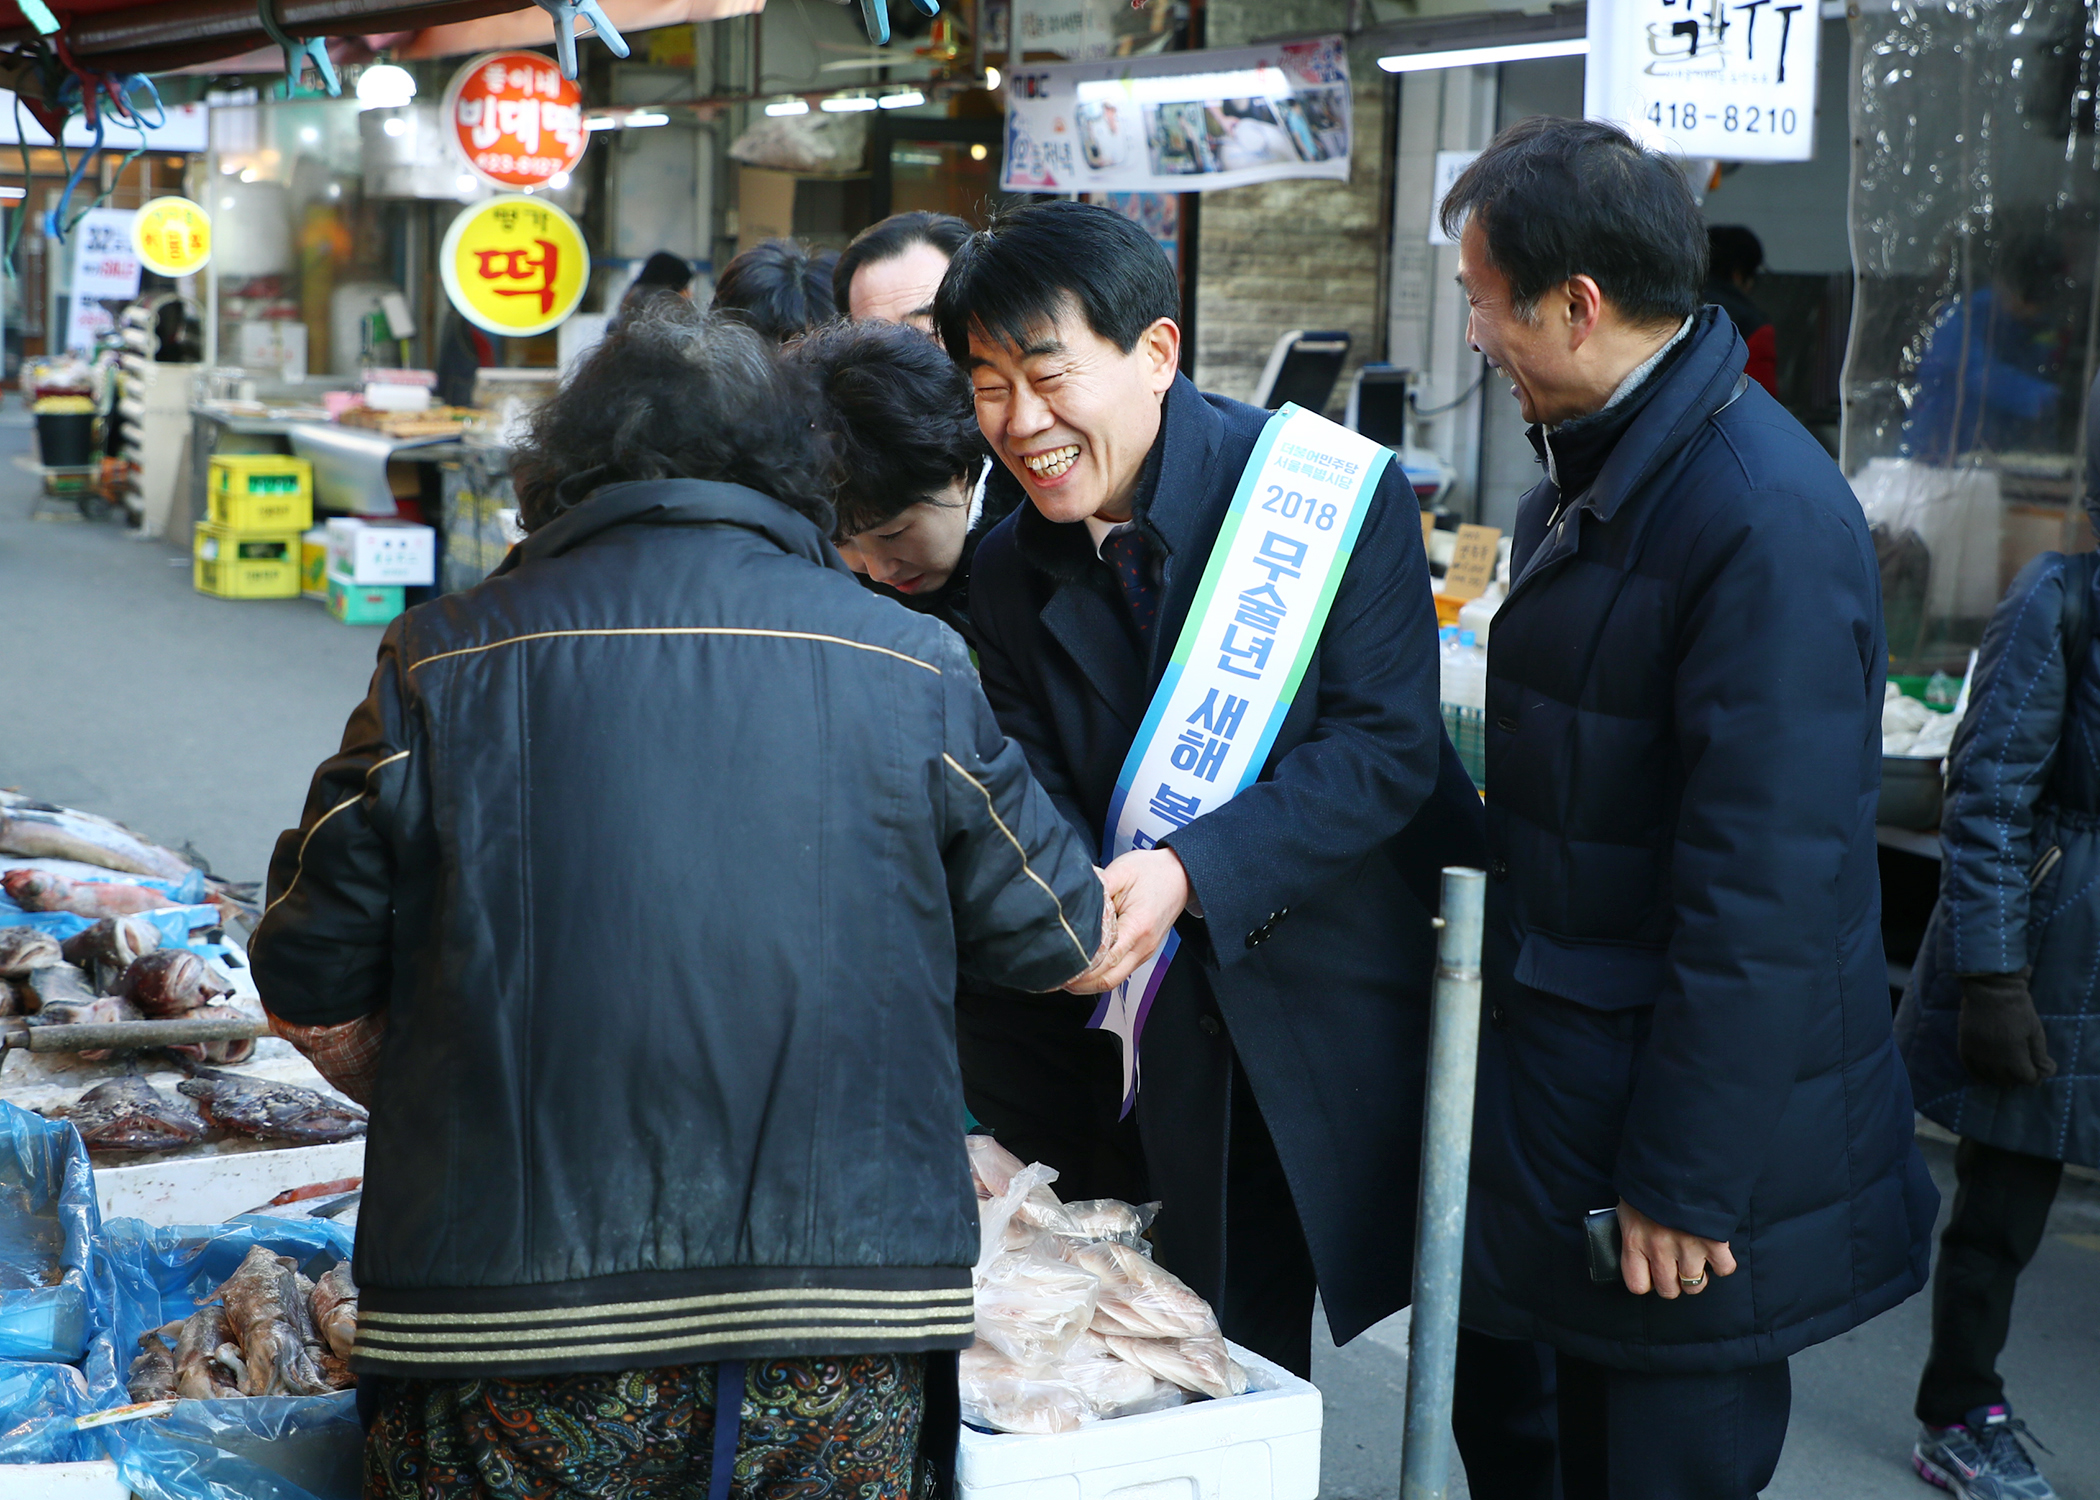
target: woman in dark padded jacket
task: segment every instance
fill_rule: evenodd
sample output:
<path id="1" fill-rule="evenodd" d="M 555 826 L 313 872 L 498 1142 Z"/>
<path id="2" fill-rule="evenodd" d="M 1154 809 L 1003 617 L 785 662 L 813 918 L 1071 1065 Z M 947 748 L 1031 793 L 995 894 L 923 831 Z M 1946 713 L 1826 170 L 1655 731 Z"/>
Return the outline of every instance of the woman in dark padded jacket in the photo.
<path id="1" fill-rule="evenodd" d="M 253 968 L 272 1022 L 372 1111 L 355 1275 L 363 1294 L 356 1351 L 371 1500 L 540 1500 L 608 1494 L 839 1494 L 908 1500 L 920 1479 L 922 1415 L 946 1390 L 948 1421 L 925 1420 L 929 1456 L 953 1449 L 953 1351 L 970 1342 L 977 1217 L 964 1155 L 952 1009 L 958 969 L 1025 991 L 1085 984 L 1106 920 L 1091 857 L 1001 733 L 951 632 L 871 596 L 838 561 L 810 419 L 758 335 L 672 299 L 657 299 L 604 342 L 540 414 L 513 465 L 529 535 L 489 581 L 411 610 L 387 629 L 371 689 L 274 858 Z"/>

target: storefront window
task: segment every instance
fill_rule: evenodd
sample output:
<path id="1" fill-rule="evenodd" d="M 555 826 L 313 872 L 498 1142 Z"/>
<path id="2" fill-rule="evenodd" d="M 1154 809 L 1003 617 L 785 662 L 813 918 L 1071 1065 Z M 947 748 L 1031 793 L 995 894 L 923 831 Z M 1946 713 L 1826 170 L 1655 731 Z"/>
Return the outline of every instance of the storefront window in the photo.
<path id="1" fill-rule="evenodd" d="M 1850 221 L 1858 284 L 1846 375 L 1842 460 L 1875 529 L 1896 671 L 1959 671 L 2011 577 L 2039 551 L 2092 546 L 2083 508 L 2087 394 L 2096 371 L 2093 347 L 2100 153 L 2094 134 L 2095 85 L 2100 73 L 2092 10 L 2079 0 L 1963 1 L 1855 12 L 1854 184 Z"/>

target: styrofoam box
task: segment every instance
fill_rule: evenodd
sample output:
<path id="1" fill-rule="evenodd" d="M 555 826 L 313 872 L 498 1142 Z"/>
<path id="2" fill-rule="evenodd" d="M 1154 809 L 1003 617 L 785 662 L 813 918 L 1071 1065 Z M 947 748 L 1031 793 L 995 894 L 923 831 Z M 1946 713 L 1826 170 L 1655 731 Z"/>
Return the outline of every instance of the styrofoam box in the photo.
<path id="1" fill-rule="evenodd" d="M 115 1462 L 107 1460 L 0 1467 L 0 1491 L 10 1500 L 131 1500 L 131 1490 L 120 1480 Z"/>
<path id="2" fill-rule="evenodd" d="M 1249 1377 L 1249 1391 L 1240 1397 L 1197 1402 L 1167 1411 L 1090 1423 L 1076 1432 L 1050 1435 L 985 1434 L 965 1426 L 957 1454 L 957 1500 L 1316 1500 L 1319 1488 L 1322 1399 L 1316 1387 L 1238 1346 L 1228 1346 Z"/>
<path id="3" fill-rule="evenodd" d="M 359 1139 L 337 1143 L 250 1152 L 174 1158 L 134 1165 L 98 1169 L 93 1173 L 103 1218 L 136 1217 L 153 1226 L 220 1223 L 263 1204 L 288 1189 L 363 1175 L 365 1141 Z"/>
<path id="4" fill-rule="evenodd" d="M 328 571 L 359 585 L 429 585 L 435 582 L 435 532 L 429 527 L 409 522 L 336 517 L 328 520 Z"/>

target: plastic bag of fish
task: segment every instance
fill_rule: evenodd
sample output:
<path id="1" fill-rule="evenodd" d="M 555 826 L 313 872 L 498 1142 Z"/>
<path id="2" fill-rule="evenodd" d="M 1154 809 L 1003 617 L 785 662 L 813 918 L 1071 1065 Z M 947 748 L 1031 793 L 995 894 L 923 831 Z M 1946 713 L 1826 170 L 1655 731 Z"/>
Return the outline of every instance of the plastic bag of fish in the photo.
<path id="1" fill-rule="evenodd" d="M 1063 1205 L 1049 1188 L 1057 1173 L 1041 1163 L 1025 1165 L 986 1135 L 965 1137 L 980 1208 L 980 1256 L 973 1273 L 977 1340 L 958 1360 L 964 1421 L 1002 1432 L 1044 1434 L 1073 1431 L 1088 1422 L 1168 1409 L 1194 1397 L 1222 1398 L 1244 1393 L 1248 1379 L 1229 1353 L 1213 1309 L 1177 1278 L 1152 1262 L 1145 1236 L 1159 1208 L 1103 1199 Z"/>
<path id="2" fill-rule="evenodd" d="M 353 1387 L 356 1381 L 347 1364 L 355 1339 L 358 1294 L 347 1263 L 339 1263 L 314 1282 L 301 1273 L 295 1260 L 258 1243 L 250 1249 L 237 1270 L 187 1317 L 139 1335 L 139 1351 L 128 1371 L 127 1388 L 132 1401 L 318 1395 Z"/>

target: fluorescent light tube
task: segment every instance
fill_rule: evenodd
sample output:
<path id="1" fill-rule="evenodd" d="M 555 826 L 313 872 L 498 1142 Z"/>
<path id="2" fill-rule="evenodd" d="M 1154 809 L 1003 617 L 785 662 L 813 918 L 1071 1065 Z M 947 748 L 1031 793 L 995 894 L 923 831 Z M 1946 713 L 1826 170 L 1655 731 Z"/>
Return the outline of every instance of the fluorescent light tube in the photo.
<path id="1" fill-rule="evenodd" d="M 1452 50 L 1394 55 L 1380 58 L 1377 65 L 1386 72 L 1400 73 L 1502 63 L 1556 57 L 1585 55 L 1589 49 L 1588 38 L 1579 37 L 1548 41 L 1504 44 Z"/>

